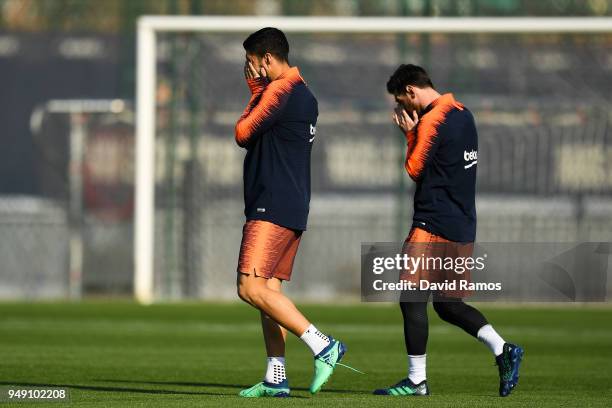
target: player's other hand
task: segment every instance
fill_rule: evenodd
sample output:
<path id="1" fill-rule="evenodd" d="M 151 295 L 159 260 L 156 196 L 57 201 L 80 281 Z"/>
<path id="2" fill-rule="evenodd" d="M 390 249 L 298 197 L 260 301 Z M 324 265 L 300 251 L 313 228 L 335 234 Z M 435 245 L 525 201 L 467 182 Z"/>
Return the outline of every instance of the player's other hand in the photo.
<path id="1" fill-rule="evenodd" d="M 261 78 L 266 79 L 267 77 L 267 73 L 264 67 L 261 67 L 259 72 L 255 68 L 250 61 L 246 60 L 245 62 L 244 69 L 245 78 L 248 79 L 256 79 Z"/>
<path id="2" fill-rule="evenodd" d="M 258 74 L 256 69 L 253 66 L 250 61 L 246 60 L 244 64 L 244 74 L 246 79 L 252 79 L 259 78 L 259 74 Z"/>
<path id="3" fill-rule="evenodd" d="M 398 105 L 395 109 L 392 115 L 393 122 L 405 133 L 409 133 L 408 132 L 416 127 L 419 121 L 418 114 L 414 110 L 410 116 L 406 110 L 403 107 Z"/>

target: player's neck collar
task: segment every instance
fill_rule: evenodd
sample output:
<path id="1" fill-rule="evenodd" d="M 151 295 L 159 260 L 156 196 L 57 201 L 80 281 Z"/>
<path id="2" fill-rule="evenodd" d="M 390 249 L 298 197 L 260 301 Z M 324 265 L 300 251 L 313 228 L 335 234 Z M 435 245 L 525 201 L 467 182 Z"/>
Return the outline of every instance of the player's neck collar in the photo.
<path id="1" fill-rule="evenodd" d="M 301 76 L 299 70 L 297 66 L 293 66 L 288 69 L 276 78 L 276 80 L 286 79 L 290 79 L 301 78 Z"/>
<path id="2" fill-rule="evenodd" d="M 453 104 L 455 101 L 454 95 L 451 93 L 446 93 L 441 95 L 433 101 L 428 106 L 434 107 L 441 104 Z"/>
<path id="3" fill-rule="evenodd" d="M 435 107 L 439 105 L 452 105 L 456 104 L 456 102 L 452 93 L 447 93 L 441 95 L 435 99 L 423 109 L 422 114 L 426 113 L 433 109 Z"/>

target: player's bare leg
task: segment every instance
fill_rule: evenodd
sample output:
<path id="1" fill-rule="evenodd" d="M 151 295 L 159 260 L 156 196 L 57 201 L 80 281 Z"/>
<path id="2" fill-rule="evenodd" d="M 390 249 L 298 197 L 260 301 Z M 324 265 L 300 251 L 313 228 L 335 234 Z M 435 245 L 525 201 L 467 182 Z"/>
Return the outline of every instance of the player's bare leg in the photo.
<path id="1" fill-rule="evenodd" d="M 238 273 L 238 293 L 241 299 L 257 308 L 283 327 L 299 337 L 311 350 L 315 358 L 315 372 L 310 388 L 311 393 L 317 393 L 327 381 L 333 372 L 336 364 L 341 360 L 346 350 L 345 344 L 322 333 L 303 316 L 295 306 L 292 301 L 283 294 L 268 287 L 267 279 L 252 274 Z"/>
<path id="2" fill-rule="evenodd" d="M 238 293 L 241 299 L 257 308 L 283 327 L 299 337 L 306 331 L 311 324 L 295 306 L 292 301 L 279 291 L 268 288 L 268 279 L 256 276 L 255 274 L 247 274 L 240 273 L 238 279 Z"/>
<path id="3" fill-rule="evenodd" d="M 286 396 L 290 394 L 289 384 L 286 373 L 285 362 L 285 352 L 286 330 L 264 312 L 260 311 L 262 327 L 267 357 L 265 374 L 262 382 L 243 391 L 240 395 L 247 396 L 258 396 L 262 394 L 269 396 Z M 273 277 L 267 280 L 267 285 L 269 289 L 280 293 L 282 286 L 282 280 Z"/>
<path id="4" fill-rule="evenodd" d="M 285 357 L 286 329 L 280 325 L 266 314 L 266 313 L 260 310 L 262 326 L 266 350 L 268 357 Z M 282 292 L 282 280 L 275 278 L 271 278 L 267 280 L 267 287 L 272 290 L 279 292 Z"/>
<path id="5" fill-rule="evenodd" d="M 281 397 L 286 397 L 290 395 L 289 383 L 287 379 L 285 367 L 285 350 L 286 330 L 269 316 L 264 311 L 260 310 L 261 321 L 267 357 L 267 366 L 263 381 L 241 391 L 239 395 L 245 397 L 260 397 L 264 396 Z M 266 286 L 271 290 L 281 294 L 282 280 L 275 278 L 266 279 Z"/>

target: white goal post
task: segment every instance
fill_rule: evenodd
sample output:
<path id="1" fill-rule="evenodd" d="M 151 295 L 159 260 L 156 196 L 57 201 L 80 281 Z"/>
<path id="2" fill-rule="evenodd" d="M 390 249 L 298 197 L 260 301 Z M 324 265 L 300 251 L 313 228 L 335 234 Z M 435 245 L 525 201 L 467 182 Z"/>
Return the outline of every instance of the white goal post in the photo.
<path id="1" fill-rule="evenodd" d="M 349 17 L 241 17 L 219 16 L 143 16 L 138 20 L 137 33 L 136 156 L 135 196 L 136 202 L 134 226 L 135 230 L 134 255 L 135 270 L 134 277 L 134 292 L 136 300 L 147 305 L 154 300 L 154 227 L 155 190 L 154 165 L 156 114 L 156 33 L 161 32 L 252 32 L 267 26 L 273 26 L 287 32 L 356 33 L 524 33 L 535 34 L 558 33 L 585 33 L 612 32 L 612 18 L 441 18 Z"/>

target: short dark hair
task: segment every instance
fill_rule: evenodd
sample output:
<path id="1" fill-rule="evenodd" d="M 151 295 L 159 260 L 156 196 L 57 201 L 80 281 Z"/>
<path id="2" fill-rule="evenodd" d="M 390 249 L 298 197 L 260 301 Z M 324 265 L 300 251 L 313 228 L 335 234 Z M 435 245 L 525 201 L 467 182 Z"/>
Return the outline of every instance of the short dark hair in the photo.
<path id="1" fill-rule="evenodd" d="M 422 67 L 411 64 L 401 64 L 396 70 L 389 79 L 387 83 L 387 90 L 390 94 L 397 95 L 401 95 L 406 93 L 406 86 L 411 85 L 420 88 L 428 88 L 426 87 L 435 88 L 427 72 Z"/>
<path id="2" fill-rule="evenodd" d="M 259 57 L 263 57 L 266 53 L 270 53 L 282 61 L 288 62 L 289 46 L 286 36 L 281 30 L 271 27 L 266 27 L 255 32 L 249 35 L 243 43 L 243 46 L 247 53 L 256 55 Z"/>

